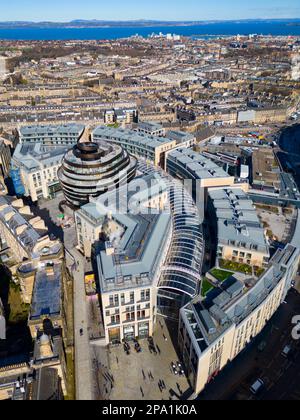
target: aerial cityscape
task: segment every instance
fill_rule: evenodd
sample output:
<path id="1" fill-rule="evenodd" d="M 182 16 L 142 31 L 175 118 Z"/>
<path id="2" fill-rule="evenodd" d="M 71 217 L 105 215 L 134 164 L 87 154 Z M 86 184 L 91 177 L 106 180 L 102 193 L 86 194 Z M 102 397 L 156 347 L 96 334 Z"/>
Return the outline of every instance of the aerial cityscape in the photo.
<path id="1" fill-rule="evenodd" d="M 135 417 L 137 402 L 159 402 L 148 414 L 180 414 L 162 403 L 174 404 L 186 414 L 198 414 L 203 400 L 300 400 L 300 8 L 297 1 L 254 1 L 251 8 L 235 0 L 206 2 L 189 0 L 184 3 L 153 0 L 150 6 L 134 0 L 103 5 L 96 1 L 55 1 L 41 9 L 37 0 L 25 6 L 21 0 L 13 0 L 1 11 L 0 34 L 0 400 L 94 400 L 106 407 L 102 414 L 124 414 Z M 122 400 L 122 411 L 112 404 Z"/>

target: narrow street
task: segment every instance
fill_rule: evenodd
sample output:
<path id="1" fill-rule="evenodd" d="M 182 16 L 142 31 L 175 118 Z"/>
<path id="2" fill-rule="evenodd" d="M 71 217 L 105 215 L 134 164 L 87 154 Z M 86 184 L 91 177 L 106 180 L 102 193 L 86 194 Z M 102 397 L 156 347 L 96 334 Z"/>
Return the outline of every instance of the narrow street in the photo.
<path id="1" fill-rule="evenodd" d="M 90 353 L 90 347 L 88 329 L 88 316 L 85 296 L 84 277 L 84 260 L 80 253 L 75 248 L 70 251 L 70 253 L 74 258 L 75 264 L 67 253 L 67 260 L 72 267 L 72 271 L 74 278 L 74 326 L 75 348 L 75 373 L 76 395 L 77 400 L 94 400 L 92 381 L 92 367 Z"/>

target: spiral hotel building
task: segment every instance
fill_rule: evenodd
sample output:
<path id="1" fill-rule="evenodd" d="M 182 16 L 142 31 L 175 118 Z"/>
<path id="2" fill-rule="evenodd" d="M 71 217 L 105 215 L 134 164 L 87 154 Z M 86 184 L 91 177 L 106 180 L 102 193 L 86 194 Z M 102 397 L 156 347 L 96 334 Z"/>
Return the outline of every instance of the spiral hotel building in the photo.
<path id="1" fill-rule="evenodd" d="M 91 197 L 97 197 L 113 188 L 130 181 L 135 177 L 136 169 L 136 160 L 128 155 L 129 154 L 119 146 L 105 143 L 104 141 L 96 143 L 79 143 L 66 153 L 61 167 L 58 173 L 59 178 L 67 203 L 76 208 L 88 203 Z"/>

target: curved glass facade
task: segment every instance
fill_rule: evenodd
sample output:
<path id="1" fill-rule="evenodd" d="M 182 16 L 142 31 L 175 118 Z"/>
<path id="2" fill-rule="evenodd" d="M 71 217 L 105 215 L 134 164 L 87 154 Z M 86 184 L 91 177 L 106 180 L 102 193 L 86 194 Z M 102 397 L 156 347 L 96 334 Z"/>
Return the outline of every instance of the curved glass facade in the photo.
<path id="1" fill-rule="evenodd" d="M 173 234 L 172 241 L 167 259 L 159 281 L 158 303 L 159 311 L 166 316 L 174 317 L 178 317 L 178 310 L 186 303 L 197 295 L 200 286 L 204 245 L 201 225 L 197 208 L 190 194 L 186 191 L 181 183 L 173 180 L 169 189 L 170 203 L 173 221 Z"/>
<path id="2" fill-rule="evenodd" d="M 158 172 L 166 184 L 169 196 L 169 200 L 172 217 L 172 239 L 167 258 L 162 269 L 158 285 L 158 311 L 164 315 L 173 318 L 178 318 L 179 309 L 187 303 L 198 294 L 200 288 L 202 267 L 204 254 L 204 243 L 201 224 L 198 209 L 192 197 L 180 181 L 174 179 L 158 168 L 140 163 L 139 170 L 144 173 L 149 173 Z"/>

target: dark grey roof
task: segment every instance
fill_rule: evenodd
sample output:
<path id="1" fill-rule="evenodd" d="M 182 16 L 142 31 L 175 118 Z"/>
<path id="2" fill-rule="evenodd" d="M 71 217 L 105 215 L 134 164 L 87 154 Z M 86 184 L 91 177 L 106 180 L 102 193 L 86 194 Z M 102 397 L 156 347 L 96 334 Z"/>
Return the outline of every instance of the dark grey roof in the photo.
<path id="1" fill-rule="evenodd" d="M 37 271 L 35 281 L 32 299 L 30 318 L 30 320 L 34 320 L 44 316 L 59 316 L 61 312 L 61 304 L 62 282 L 62 268 L 60 263 L 53 265 L 54 274 L 47 274 L 46 269 L 41 269 Z"/>

